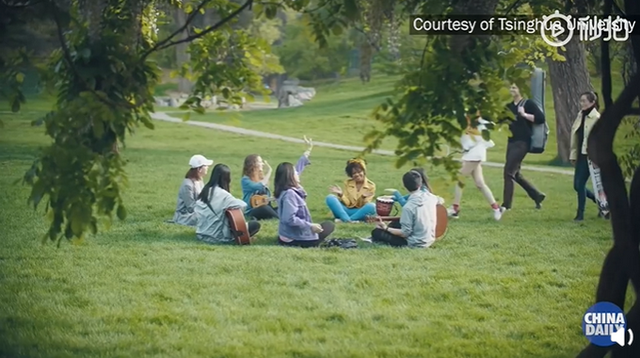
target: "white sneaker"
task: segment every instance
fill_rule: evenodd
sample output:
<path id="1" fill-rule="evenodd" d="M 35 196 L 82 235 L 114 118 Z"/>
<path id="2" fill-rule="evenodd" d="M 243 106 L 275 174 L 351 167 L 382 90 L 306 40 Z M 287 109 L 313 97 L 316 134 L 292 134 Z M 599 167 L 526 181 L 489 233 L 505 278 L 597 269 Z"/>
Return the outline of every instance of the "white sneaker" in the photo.
<path id="1" fill-rule="evenodd" d="M 447 210 L 448 216 L 448 217 L 457 219 L 458 217 L 459 219 L 459 212 L 456 212 L 452 207 Z"/>
<path id="2" fill-rule="evenodd" d="M 501 219 L 503 211 L 502 208 L 497 208 L 499 209 L 493 209 L 493 215 L 495 220 L 498 221 Z"/>

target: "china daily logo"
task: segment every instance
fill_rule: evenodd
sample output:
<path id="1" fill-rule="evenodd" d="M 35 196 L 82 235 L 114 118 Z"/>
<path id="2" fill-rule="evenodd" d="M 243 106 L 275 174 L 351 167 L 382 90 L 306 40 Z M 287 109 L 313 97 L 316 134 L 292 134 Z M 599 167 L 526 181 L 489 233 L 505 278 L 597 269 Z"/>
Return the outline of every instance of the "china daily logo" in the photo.
<path id="1" fill-rule="evenodd" d="M 609 347 L 616 343 L 620 346 L 631 345 L 633 341 L 633 333 L 631 329 L 627 329 L 627 322 L 623 311 L 615 304 L 608 302 L 598 302 L 587 310 L 583 317 L 582 327 L 584 335 L 592 344 L 603 347 Z M 626 340 L 628 333 L 630 339 Z"/>
<path id="2" fill-rule="evenodd" d="M 555 47 L 560 47 L 566 45 L 573 37 L 576 31 L 579 31 L 580 40 L 584 42 L 600 39 L 607 41 L 616 41 L 620 42 L 628 40 L 636 25 L 636 21 L 627 20 L 618 16 L 614 17 L 605 17 L 589 16 L 578 18 L 573 18 L 569 15 L 564 15 L 556 11 L 553 15 L 543 16 L 541 31 L 541 38 L 549 45 Z M 559 36 L 567 33 L 565 40 L 559 40 Z"/>

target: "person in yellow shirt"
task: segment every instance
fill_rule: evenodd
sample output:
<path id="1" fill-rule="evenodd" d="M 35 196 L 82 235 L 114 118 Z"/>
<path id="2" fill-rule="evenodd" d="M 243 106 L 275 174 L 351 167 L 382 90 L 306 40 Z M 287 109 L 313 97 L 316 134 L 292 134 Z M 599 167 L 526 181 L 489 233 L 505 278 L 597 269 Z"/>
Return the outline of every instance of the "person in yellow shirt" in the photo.
<path id="1" fill-rule="evenodd" d="M 348 222 L 363 221 L 367 216 L 376 215 L 376 207 L 372 202 L 375 196 L 376 185 L 366 177 L 366 163 L 363 159 L 355 158 L 348 161 L 346 166 L 345 171 L 349 179 L 345 180 L 343 188 L 334 185 L 329 188 L 331 194 L 327 196 L 326 203 L 337 221 Z"/>

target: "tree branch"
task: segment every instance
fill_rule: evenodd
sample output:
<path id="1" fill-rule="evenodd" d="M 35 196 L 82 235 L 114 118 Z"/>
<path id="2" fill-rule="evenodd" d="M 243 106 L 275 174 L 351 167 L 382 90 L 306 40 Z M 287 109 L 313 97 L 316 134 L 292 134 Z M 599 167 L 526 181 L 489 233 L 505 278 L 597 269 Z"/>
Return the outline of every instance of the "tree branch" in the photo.
<path id="1" fill-rule="evenodd" d="M 63 33 L 59 9 L 54 0 L 50 0 L 49 3 L 53 18 L 56 25 L 56 32 L 62 51 L 65 62 L 77 79 L 85 89 L 91 92 L 102 102 L 111 106 L 125 106 L 125 108 L 134 108 L 134 106 L 127 102 L 121 102 L 117 103 L 102 95 L 96 92 L 94 88 L 91 87 L 79 73 L 73 62 L 70 51 Z"/>
<path id="2" fill-rule="evenodd" d="M 23 9 L 32 6 L 40 4 L 45 2 L 45 0 L 35 1 L 22 1 L 10 2 L 6 0 L 2 0 L 2 4 L 3 4 L 7 7 L 13 9 Z"/>
<path id="3" fill-rule="evenodd" d="M 605 108 L 607 108 L 613 105 L 612 92 L 611 64 L 610 49 L 610 43 L 601 38 L 601 73 L 602 77 L 601 90 Z M 606 17 L 611 15 L 612 10 L 613 0 L 604 0 L 603 11 L 603 16 Z"/>
<path id="4" fill-rule="evenodd" d="M 353 26 L 354 29 L 364 35 L 368 43 L 378 52 L 380 52 L 380 47 L 376 44 L 374 42 L 368 34 L 362 28 L 355 26 Z"/>
<path id="5" fill-rule="evenodd" d="M 187 28 L 195 18 L 200 11 L 209 3 L 213 0 L 203 0 L 188 16 L 184 24 L 166 38 L 162 40 L 157 42 L 153 47 L 144 53 L 141 57 L 142 61 L 152 53 L 163 48 L 163 46 L 168 43 L 176 36 L 187 29 Z M 182 11 L 182 9 L 179 10 Z"/>
<path id="6" fill-rule="evenodd" d="M 176 41 L 171 41 L 161 46 L 156 46 L 154 51 L 165 49 L 178 44 L 191 42 L 206 35 L 207 34 L 219 28 L 231 20 L 236 17 L 243 11 L 251 6 L 254 0 L 249 0 L 241 6 L 226 17 L 221 20 L 217 23 L 207 28 L 201 32 L 197 34 L 191 35 L 183 39 Z M 149 55 L 147 54 L 145 57 Z"/>
<path id="7" fill-rule="evenodd" d="M 516 8 L 516 6 L 518 6 L 522 0 L 517 0 L 509 6 L 505 11 L 505 14 L 503 15 L 508 15 L 512 10 Z"/>

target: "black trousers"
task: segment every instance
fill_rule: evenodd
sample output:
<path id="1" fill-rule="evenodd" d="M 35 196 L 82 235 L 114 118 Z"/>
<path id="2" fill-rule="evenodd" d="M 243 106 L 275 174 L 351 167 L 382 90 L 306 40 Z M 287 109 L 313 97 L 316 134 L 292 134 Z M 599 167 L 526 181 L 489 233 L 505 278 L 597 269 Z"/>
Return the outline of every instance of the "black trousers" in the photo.
<path id="1" fill-rule="evenodd" d="M 303 248 L 316 247 L 320 245 L 328 236 L 332 234 L 335 229 L 335 223 L 330 221 L 325 221 L 320 224 L 324 230 L 318 234 L 318 240 L 295 240 L 291 242 L 285 242 L 279 239 L 278 238 L 278 243 L 283 246 L 299 247 Z"/>
<path id="2" fill-rule="evenodd" d="M 261 225 L 258 221 L 254 220 L 250 220 L 252 221 L 247 222 L 249 234 L 251 238 L 252 237 L 254 236 L 260 231 Z"/>
<path id="3" fill-rule="evenodd" d="M 376 228 L 371 233 L 371 238 L 373 242 L 383 244 L 389 245 L 393 247 L 402 247 L 408 245 L 407 240 L 403 237 L 392 234 L 382 229 Z M 397 220 L 389 224 L 389 227 L 394 228 L 400 228 L 400 224 Z"/>
<path id="4" fill-rule="evenodd" d="M 254 218 L 257 220 L 262 220 L 277 219 L 278 215 L 275 209 L 269 205 L 264 205 L 251 209 L 248 215 L 249 216 Z"/>
<path id="5" fill-rule="evenodd" d="M 502 206 L 508 209 L 512 207 L 513 198 L 515 187 L 515 183 L 519 184 L 527 193 L 530 198 L 535 201 L 539 200 L 541 194 L 532 183 L 525 179 L 521 173 L 521 165 L 525 157 L 529 150 L 529 145 L 526 141 L 508 142 L 506 154 L 506 161 L 503 174 L 504 179 L 503 202 Z"/>
<path id="6" fill-rule="evenodd" d="M 594 193 L 586 188 L 586 185 L 590 176 L 590 172 L 589 167 L 587 156 L 581 153 L 580 153 L 576 161 L 575 167 L 574 180 L 574 188 L 577 193 L 578 201 L 578 207 L 577 211 L 583 214 L 585 210 L 586 200 L 588 198 L 594 202 L 596 202 L 596 199 Z"/>

